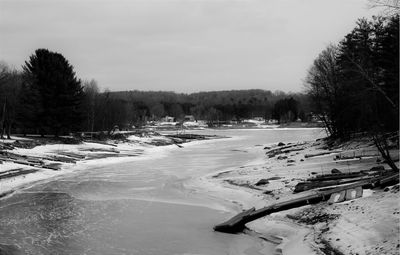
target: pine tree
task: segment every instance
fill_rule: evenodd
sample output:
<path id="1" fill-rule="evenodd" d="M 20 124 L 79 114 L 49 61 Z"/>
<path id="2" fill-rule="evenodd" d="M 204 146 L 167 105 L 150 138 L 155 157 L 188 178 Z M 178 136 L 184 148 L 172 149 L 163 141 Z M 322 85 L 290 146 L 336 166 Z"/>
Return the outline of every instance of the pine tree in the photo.
<path id="1" fill-rule="evenodd" d="M 32 111 L 32 121 L 39 130 L 42 135 L 46 133 L 50 132 L 57 136 L 63 133 L 77 130 L 81 125 L 83 118 L 82 104 L 83 96 L 83 90 L 81 85 L 81 81 L 77 78 L 72 66 L 61 54 L 50 51 L 46 49 L 37 49 L 23 67 L 26 76 L 29 77 L 28 82 L 25 86 L 24 97 L 28 106 Z"/>

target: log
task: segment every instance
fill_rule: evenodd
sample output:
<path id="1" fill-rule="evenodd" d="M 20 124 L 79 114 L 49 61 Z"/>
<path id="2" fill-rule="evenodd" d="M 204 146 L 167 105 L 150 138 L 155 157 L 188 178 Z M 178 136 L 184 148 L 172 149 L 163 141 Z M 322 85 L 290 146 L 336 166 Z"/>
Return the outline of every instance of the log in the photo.
<path id="1" fill-rule="evenodd" d="M 311 182 L 300 182 L 296 185 L 294 191 L 292 192 L 297 193 L 302 192 L 314 189 L 325 187 L 335 186 L 356 182 L 362 180 L 371 180 L 375 177 L 371 176 L 364 176 L 366 177 L 348 179 L 332 180 L 323 181 L 315 182 L 317 181 Z"/>
<path id="2" fill-rule="evenodd" d="M 96 143 L 104 145 L 112 146 L 113 147 L 117 147 L 117 145 L 108 143 L 106 142 L 91 140 L 85 140 L 85 142 L 92 143 Z"/>
<path id="3" fill-rule="evenodd" d="M 351 178 L 360 177 L 367 175 L 368 173 L 364 171 L 360 172 L 345 173 L 333 174 L 326 174 L 316 175 L 315 177 L 307 179 L 307 181 L 314 182 L 321 181 L 334 180 Z"/>
<path id="4" fill-rule="evenodd" d="M 305 158 L 309 158 L 313 157 L 326 155 L 335 153 L 339 153 L 341 151 L 330 151 L 326 152 L 322 152 L 313 154 L 307 154 L 306 153 Z"/>
<path id="5" fill-rule="evenodd" d="M 119 153 L 121 152 L 117 150 L 112 148 L 111 149 L 101 148 L 90 148 L 86 149 L 81 149 L 81 151 L 99 152 L 106 152 L 115 153 Z"/>
<path id="6" fill-rule="evenodd" d="M 71 152 L 57 152 L 57 154 L 65 156 L 76 159 L 84 159 L 85 157 L 85 155 L 75 153 Z"/>
<path id="7" fill-rule="evenodd" d="M 5 172 L 0 173 L 0 180 L 15 177 L 21 175 L 25 175 L 31 173 L 37 172 L 39 170 L 35 169 L 27 169 L 17 168 L 19 169 L 15 169 L 9 170 Z"/>

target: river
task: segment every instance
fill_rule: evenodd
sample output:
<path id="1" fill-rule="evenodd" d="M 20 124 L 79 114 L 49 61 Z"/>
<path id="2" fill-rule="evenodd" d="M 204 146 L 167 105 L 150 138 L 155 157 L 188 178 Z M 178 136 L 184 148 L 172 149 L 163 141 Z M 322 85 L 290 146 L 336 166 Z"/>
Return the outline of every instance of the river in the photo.
<path id="1" fill-rule="evenodd" d="M 229 139 L 220 139 L 184 144 L 182 149 L 175 146 L 154 150 L 154 155 L 136 159 L 129 162 L 124 162 L 94 166 L 90 164 L 80 170 L 43 182 L 18 192 L 9 198 L 0 200 L 0 243 L 17 245 L 24 254 L 180 254 L 205 254 L 209 255 L 232 254 L 268 254 L 273 248 L 272 244 L 245 234 L 233 235 L 214 232 L 212 227 L 230 217 L 234 212 L 234 206 L 217 195 L 208 193 L 205 187 L 196 187 L 196 180 L 214 173 L 238 167 L 258 159 L 264 155 L 261 145 L 278 142 L 290 142 L 302 140 L 312 140 L 325 135 L 320 129 L 284 129 L 280 130 L 207 130 L 195 132 L 233 137 Z"/>

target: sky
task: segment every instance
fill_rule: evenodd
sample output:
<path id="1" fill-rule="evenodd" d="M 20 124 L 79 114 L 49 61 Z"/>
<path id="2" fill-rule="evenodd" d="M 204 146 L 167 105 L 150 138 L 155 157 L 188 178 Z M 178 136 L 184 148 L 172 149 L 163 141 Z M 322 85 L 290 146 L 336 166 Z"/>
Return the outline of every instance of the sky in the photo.
<path id="1" fill-rule="evenodd" d="M 337 43 L 354 28 L 357 19 L 363 17 L 371 18 L 374 10 L 368 9 L 368 0 L 0 0 L 0 59 L 19 70 L 37 48 L 44 48 L 63 54 L 74 67 L 78 77 L 83 80 L 95 79 L 100 87 L 114 91 L 129 90 L 162 90 L 188 93 L 202 91 L 242 89 L 261 89 L 274 91 L 297 92 L 304 90 L 303 81 L 310 66 L 319 53 L 331 43 Z"/>

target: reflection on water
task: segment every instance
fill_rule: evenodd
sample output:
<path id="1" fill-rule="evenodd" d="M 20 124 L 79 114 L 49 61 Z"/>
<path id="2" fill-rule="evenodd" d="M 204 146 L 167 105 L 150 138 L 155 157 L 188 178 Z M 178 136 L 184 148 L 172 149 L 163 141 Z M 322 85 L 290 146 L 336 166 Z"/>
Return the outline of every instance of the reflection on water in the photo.
<path id="1" fill-rule="evenodd" d="M 262 149 L 253 145 L 282 141 L 294 141 L 302 137 L 306 139 L 313 139 L 324 134 L 316 130 L 299 130 L 290 132 L 284 131 L 219 131 L 238 138 L 218 141 L 209 141 L 203 144 L 187 145 L 183 148 L 170 149 L 164 157 L 98 167 L 75 173 L 57 180 L 35 186 L 0 202 L 0 243 L 18 245 L 25 254 L 262 254 L 271 249 L 272 244 L 244 235 L 231 235 L 213 232 L 212 226 L 226 219 L 231 214 L 220 210 L 216 204 L 222 203 L 186 186 L 187 181 L 221 170 L 242 165 L 262 155 Z"/>

